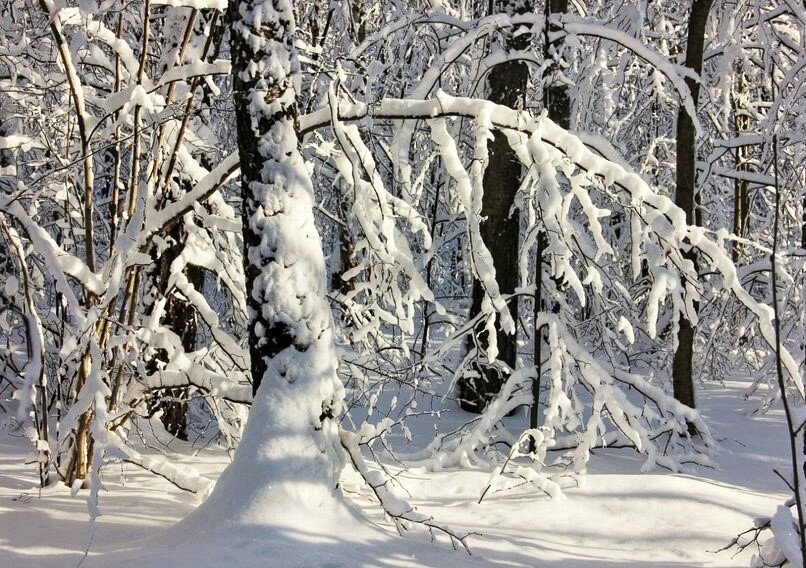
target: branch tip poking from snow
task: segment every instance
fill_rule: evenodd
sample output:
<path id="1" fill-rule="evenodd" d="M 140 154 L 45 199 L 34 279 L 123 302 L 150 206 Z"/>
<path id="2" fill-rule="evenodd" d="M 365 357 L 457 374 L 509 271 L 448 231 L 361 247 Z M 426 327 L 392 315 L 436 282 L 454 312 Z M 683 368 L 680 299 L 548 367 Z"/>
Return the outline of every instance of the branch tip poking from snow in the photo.
<path id="1" fill-rule="evenodd" d="M 468 555 L 472 555 L 467 539 L 477 533 L 460 533 L 443 524 L 434 521 L 433 518 L 418 512 L 410 504 L 393 493 L 389 486 L 393 482 L 380 471 L 370 470 L 361 454 L 360 445 L 360 438 L 355 434 L 340 428 L 339 434 L 342 446 L 348 455 L 353 466 L 360 475 L 376 497 L 387 516 L 391 518 L 401 536 L 410 529 L 410 525 L 419 525 L 426 528 L 434 537 L 434 532 L 441 533 L 448 537 L 454 550 L 461 546 Z"/>
<path id="2" fill-rule="evenodd" d="M 488 493 L 497 491 L 496 484 L 503 475 L 512 461 L 520 457 L 527 457 L 541 466 L 545 466 L 546 452 L 554 443 L 553 434 L 542 429 L 536 428 L 531 428 L 524 431 L 512 446 L 506 460 L 499 466 L 495 468 L 478 500 L 480 505 Z M 559 484 L 533 467 L 526 467 L 515 463 L 512 474 L 530 484 L 552 499 L 561 499 L 566 498 Z M 529 451 L 523 453 L 520 448 L 525 444 Z"/>

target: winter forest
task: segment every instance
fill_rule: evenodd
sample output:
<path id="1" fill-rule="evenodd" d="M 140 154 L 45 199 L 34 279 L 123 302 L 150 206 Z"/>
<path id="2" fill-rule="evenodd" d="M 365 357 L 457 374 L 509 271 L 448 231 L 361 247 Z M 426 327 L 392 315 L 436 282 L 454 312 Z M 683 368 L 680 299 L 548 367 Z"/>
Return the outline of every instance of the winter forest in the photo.
<path id="1" fill-rule="evenodd" d="M 3 0 L 0 4 L 0 566 L 483 567 L 806 566 L 806 2 L 799 0 Z"/>

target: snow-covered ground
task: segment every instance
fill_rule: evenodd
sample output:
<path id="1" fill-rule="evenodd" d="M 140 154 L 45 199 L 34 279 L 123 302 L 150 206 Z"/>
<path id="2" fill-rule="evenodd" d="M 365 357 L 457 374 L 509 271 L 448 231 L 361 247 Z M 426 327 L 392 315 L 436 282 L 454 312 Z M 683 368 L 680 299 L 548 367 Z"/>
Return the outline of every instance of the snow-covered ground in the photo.
<path id="1" fill-rule="evenodd" d="M 129 465 L 108 467 L 103 475 L 106 489 L 100 496 L 101 513 L 85 566 L 331 566 L 438 566 L 577 567 L 634 566 L 748 566 L 749 553 L 734 558 L 731 552 L 713 553 L 760 515 L 770 515 L 785 498 L 783 483 L 773 474 L 773 467 L 786 471 L 788 446 L 783 418 L 777 409 L 762 417 L 746 418 L 742 383 L 730 382 L 723 386 L 703 385 L 698 396 L 704 413 L 720 443 L 720 453 L 714 457 L 715 469 L 701 468 L 696 475 L 640 472 L 641 459 L 625 450 L 598 451 L 580 487 L 567 489 L 565 499 L 550 500 L 529 487 L 492 494 L 478 505 L 478 498 L 489 479 L 489 471 L 426 472 L 415 468 L 400 475 L 417 508 L 456 530 L 481 533 L 468 539 L 474 555 L 452 550 L 447 540 L 439 535 L 435 546 L 422 531 L 402 539 L 384 523 L 378 509 L 364 501 L 355 515 L 340 516 L 339 527 L 322 519 L 310 519 L 310 530 L 221 525 L 214 533 L 194 534 L 187 526 L 171 527 L 198 505 L 197 499 L 166 482 Z M 74 498 L 61 486 L 39 492 L 34 465 L 21 465 L 29 442 L 0 431 L 0 568 L 77 566 L 88 538 L 88 516 L 82 493 Z M 213 479 L 229 460 L 225 452 L 208 450 L 192 459 L 193 466 Z"/>

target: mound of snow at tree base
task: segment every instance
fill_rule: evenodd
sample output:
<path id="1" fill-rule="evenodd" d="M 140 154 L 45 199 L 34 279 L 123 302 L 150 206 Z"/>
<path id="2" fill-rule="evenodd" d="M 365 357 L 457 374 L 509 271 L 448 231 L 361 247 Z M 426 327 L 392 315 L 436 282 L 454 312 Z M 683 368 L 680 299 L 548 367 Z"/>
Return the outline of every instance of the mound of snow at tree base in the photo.
<path id="1" fill-rule="evenodd" d="M 248 423 L 232 462 L 222 473 L 210 497 L 187 517 L 155 540 L 130 553 L 100 559 L 100 564 L 120 566 L 244 566 L 380 566 L 378 554 L 388 554 L 390 534 L 377 528 L 346 504 L 334 486 L 341 467 L 337 448 L 327 444 L 338 440 L 335 424 L 328 420 L 315 431 L 309 419 L 310 409 L 292 396 L 301 382 L 275 381 L 270 396 L 258 396 L 253 404 Z M 409 543 L 401 542 L 398 566 L 445 565 L 445 559 L 435 558 L 443 551 L 433 546 L 421 547 L 430 557 L 426 559 L 412 556 Z"/>

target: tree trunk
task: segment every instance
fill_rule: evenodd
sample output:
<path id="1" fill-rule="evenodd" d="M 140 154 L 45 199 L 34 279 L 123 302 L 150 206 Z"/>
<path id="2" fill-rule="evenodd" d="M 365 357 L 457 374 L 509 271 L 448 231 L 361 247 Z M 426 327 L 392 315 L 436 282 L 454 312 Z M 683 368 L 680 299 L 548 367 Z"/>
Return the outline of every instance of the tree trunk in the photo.
<path id="1" fill-rule="evenodd" d="M 163 325 L 172 330 L 179 336 L 183 350 L 188 353 L 196 349 L 197 324 L 196 310 L 188 300 L 172 293 L 168 286 L 172 265 L 182 252 L 185 235 L 181 225 L 177 223 L 171 227 L 168 237 L 171 243 L 156 261 L 154 274 L 152 274 L 153 284 L 156 288 L 156 293 L 167 298 L 164 317 L 162 321 Z M 162 411 L 160 419 L 167 432 L 182 440 L 187 440 L 187 401 L 189 390 L 186 386 L 160 390 L 155 394 L 150 405 L 150 412 Z M 205 274 L 203 269 L 189 264 L 184 271 L 189 282 L 199 291 L 203 287 Z M 161 365 L 168 362 L 167 352 L 161 348 L 147 365 L 148 373 L 156 372 Z"/>
<path id="2" fill-rule="evenodd" d="M 570 128 L 570 99 L 567 86 L 557 76 L 561 71 L 556 60 L 546 68 L 544 79 L 544 98 L 543 103 L 549 118 L 559 125 L 566 129 Z M 534 330 L 534 352 L 533 363 L 535 367 L 535 375 L 532 385 L 533 404 L 530 410 L 530 428 L 537 428 L 539 424 L 539 400 L 541 387 L 543 330 L 536 326 Z M 549 21 L 553 14 L 561 15 L 568 12 L 568 0 L 545 0 L 544 60 L 549 60 L 558 50 L 562 42 L 561 39 L 551 43 L 548 34 L 559 26 Z M 540 312 L 543 308 L 543 268 L 545 263 L 544 256 L 549 241 L 544 230 L 539 232 L 537 242 L 534 305 L 534 318 L 536 323 Z"/>
<path id="3" fill-rule="evenodd" d="M 676 181 L 675 204 L 685 211 L 687 223 L 694 224 L 698 221 L 695 214 L 696 178 L 696 160 L 695 129 L 692 119 L 681 103 L 678 113 L 676 147 Z M 695 328 L 686 317 L 681 317 L 677 336 L 678 346 L 674 356 L 672 372 L 674 395 L 677 400 L 690 407 L 695 407 L 693 376 L 693 361 L 695 337 Z M 689 23 L 685 65 L 700 75 L 702 68 L 705 29 L 712 0 L 693 0 Z M 699 93 L 699 83 L 687 76 L 685 80 L 696 107 Z M 693 252 L 687 251 L 683 256 L 696 264 L 696 258 Z"/>
<path id="4" fill-rule="evenodd" d="M 339 195 L 339 212 L 344 223 L 339 230 L 339 267 L 331 276 L 331 287 L 338 290 L 343 294 L 347 294 L 355 290 L 355 279 L 345 280 L 342 276 L 357 267 L 357 263 L 354 254 L 354 247 L 352 235 L 349 229 L 352 199 L 347 195 Z M 353 45 L 358 46 L 366 39 L 366 26 L 365 22 L 366 16 L 362 0 L 355 0 L 351 7 L 351 20 L 349 29 L 350 37 Z M 350 319 L 345 312 L 343 319 L 345 323 L 350 323 Z M 320 45 L 324 43 L 324 35 L 321 40 Z"/>
<path id="5" fill-rule="evenodd" d="M 90 434 L 92 415 L 91 411 L 87 410 L 80 415 L 77 426 L 74 433 L 74 437 L 67 469 L 65 473 L 65 484 L 71 487 L 80 479 L 82 487 L 86 486 L 89 469 L 92 458 L 92 440 Z M 83 354 L 76 381 L 71 392 L 71 400 L 76 400 L 89 375 L 89 369 L 91 362 L 89 354 Z"/>
<path id="6" fill-rule="evenodd" d="M 291 0 L 234 0 L 230 3 L 232 68 L 241 174 L 243 234 L 251 368 L 255 397 L 241 443 L 196 519 L 217 524 L 227 519 L 248 523 L 272 524 L 274 518 L 304 524 L 307 515 L 289 515 L 290 510 L 310 509 L 310 514 L 321 515 L 324 504 L 334 502 L 334 491 L 343 461 L 336 420 L 340 414 L 343 389 L 335 372 L 337 364 L 330 311 L 326 299 L 325 262 L 313 215 L 314 198 L 312 184 L 298 148 L 296 87 L 299 77 L 299 66 L 293 42 L 296 25 Z M 206 517 L 208 511 L 215 511 L 215 520 Z"/>
<path id="7" fill-rule="evenodd" d="M 734 196 L 733 233 L 738 237 L 742 237 L 746 234 L 749 211 L 749 184 L 746 180 L 736 179 L 734 183 Z M 747 79 L 742 68 L 737 71 L 738 79 L 737 94 L 733 99 L 734 124 L 737 137 L 750 130 L 750 118 L 749 109 L 745 108 L 745 99 L 744 95 L 747 85 Z M 741 146 L 736 149 L 735 156 L 736 170 L 742 172 L 750 170 L 749 165 L 751 146 Z M 736 263 L 740 258 L 741 247 L 738 242 L 734 242 L 732 249 L 732 260 Z"/>
<path id="8" fill-rule="evenodd" d="M 440 197 L 443 184 L 441 179 L 438 179 L 437 173 L 441 160 L 437 157 L 433 168 L 430 173 L 430 180 L 431 184 L 435 189 L 435 193 L 430 215 L 431 227 L 432 233 L 438 231 L 437 237 L 441 238 L 444 230 L 442 226 L 437 225 L 439 210 Z M 423 300 L 422 319 L 421 359 L 425 357 L 428 349 L 432 312 L 430 310 L 430 303 Z M 434 262 L 433 256 L 426 264 L 426 284 L 428 289 L 432 289 Z"/>
<path id="9" fill-rule="evenodd" d="M 503 134 L 496 132 L 489 146 L 489 162 L 484 174 L 483 185 L 482 214 L 486 219 L 481 225 L 481 235 L 492 256 L 497 282 L 502 295 L 514 293 L 518 281 L 519 215 L 510 213 L 522 176 L 520 162 Z M 506 374 L 479 357 L 473 366 L 474 376 L 463 377 L 459 382 L 459 398 L 461 407 L 466 411 L 481 413 L 500 390 L 507 378 Z M 489 101 L 515 108 L 521 106 L 529 78 L 529 70 L 526 62 L 508 61 L 493 68 L 488 77 Z M 511 370 L 515 368 L 517 353 L 517 333 L 510 335 L 497 327 L 498 356 Z M 484 293 L 480 282 L 476 280 L 473 287 L 471 307 L 469 317 L 474 319 L 480 312 Z M 526 13 L 531 8 L 524 3 L 508 0 L 500 8 L 504 14 Z M 486 331 L 479 331 L 476 337 L 469 340 L 469 348 L 477 347 L 484 352 L 490 343 Z M 522 49 L 528 45 L 530 34 L 524 34 L 508 39 L 508 47 L 513 50 Z M 514 322 L 518 321 L 517 298 L 508 303 Z"/>
<path id="10" fill-rule="evenodd" d="M 332 273 L 331 280 L 331 287 L 338 290 L 343 294 L 347 294 L 351 292 L 355 289 L 355 278 L 344 279 L 343 275 L 354 269 L 357 265 L 354 255 L 354 247 L 352 237 L 348 227 L 350 215 L 350 205 L 346 196 L 340 196 L 339 203 L 339 209 L 340 219 L 344 224 L 338 228 L 339 236 L 339 265 L 337 270 Z"/>

